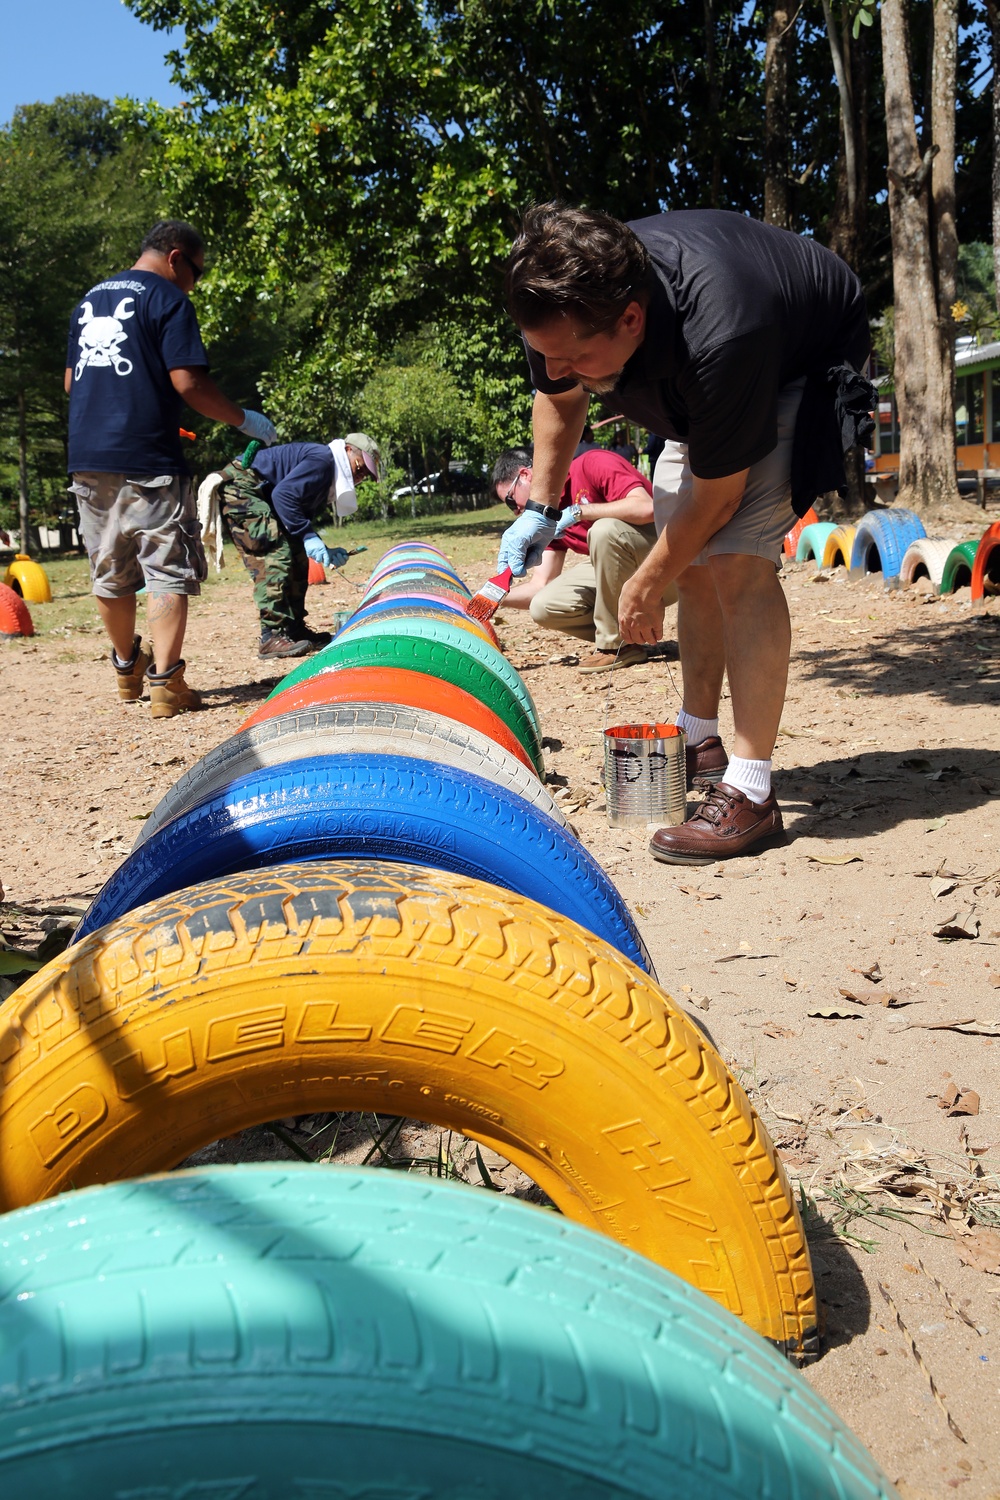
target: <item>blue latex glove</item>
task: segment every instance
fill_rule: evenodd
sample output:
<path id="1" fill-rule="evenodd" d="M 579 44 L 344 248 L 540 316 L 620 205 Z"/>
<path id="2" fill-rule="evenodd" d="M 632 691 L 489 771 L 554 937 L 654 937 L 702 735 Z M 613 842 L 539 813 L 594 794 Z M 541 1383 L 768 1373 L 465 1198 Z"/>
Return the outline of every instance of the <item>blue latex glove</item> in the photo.
<path id="1" fill-rule="evenodd" d="M 563 511 L 554 533 L 553 540 L 561 538 L 564 532 L 579 522 L 582 517 L 582 508 L 578 503 L 569 507 Z"/>
<path id="2" fill-rule="evenodd" d="M 328 550 L 331 565 L 335 568 L 342 568 L 348 560 L 350 555 L 347 549 L 340 547 L 333 547 Z"/>
<path id="3" fill-rule="evenodd" d="M 272 422 L 264 414 L 248 409 L 244 409 L 243 416 L 243 423 L 239 426 L 238 431 L 250 439 L 255 439 L 267 446 L 275 445 L 278 440 L 278 435 Z"/>
<path id="4" fill-rule="evenodd" d="M 503 532 L 498 557 L 498 573 L 509 567 L 516 578 L 524 577 L 527 569 L 537 566 L 541 561 L 545 549 L 556 533 L 556 523 L 536 512 L 525 511 Z"/>
<path id="5" fill-rule="evenodd" d="M 325 567 L 332 566 L 331 554 L 322 539 L 315 532 L 307 532 L 303 538 L 303 543 L 308 556 Z M 336 549 L 340 552 L 344 549 Z"/>

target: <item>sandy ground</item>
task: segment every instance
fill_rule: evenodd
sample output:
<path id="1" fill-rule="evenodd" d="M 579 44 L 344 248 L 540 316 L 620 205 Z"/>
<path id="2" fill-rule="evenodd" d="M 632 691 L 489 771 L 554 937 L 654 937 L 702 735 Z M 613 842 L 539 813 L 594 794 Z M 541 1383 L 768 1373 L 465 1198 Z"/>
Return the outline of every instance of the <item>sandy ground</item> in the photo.
<path id="1" fill-rule="evenodd" d="M 526 678 L 543 717 L 550 774 L 581 838 L 612 875 L 638 918 L 663 984 L 709 1033 L 754 1100 L 804 1195 L 819 1289 L 826 1312 L 826 1353 L 806 1376 L 866 1443 L 908 1500 L 962 1493 L 970 1500 L 1000 1498 L 1000 599 L 975 615 L 965 593 L 941 602 L 920 589 L 886 594 L 877 578 L 857 584 L 804 563 L 782 573 L 793 622 L 793 672 L 774 765 L 789 842 L 760 856 L 695 870 L 665 867 L 648 858 L 646 832 L 609 829 L 601 780 L 601 736 L 608 678 L 579 675 L 573 642 L 538 630 L 523 613 L 498 616 L 505 649 Z M 35 609 L 38 637 L 0 644 L 6 731 L 0 749 L 5 822 L 0 933 L 16 949 L 51 944 L 126 854 L 141 821 L 182 771 L 235 730 L 280 674 L 257 660 L 250 591 L 232 562 L 194 608 L 187 646 L 191 681 L 205 692 L 206 712 L 153 723 L 146 705 L 119 705 L 79 562 L 55 564 L 56 603 Z M 357 588 L 383 549 L 411 533 L 438 540 L 473 586 L 490 571 L 499 519 L 468 515 L 443 530 L 399 522 L 348 564 L 347 577 L 311 594 L 311 624 L 320 626 L 359 598 Z M 380 1160 L 374 1125 L 363 1117 L 323 1117 L 278 1125 L 201 1153 L 204 1160 L 330 1152 L 340 1161 Z M 678 705 L 679 668 L 662 660 L 615 674 L 612 710 L 615 721 L 667 718 Z M 390 1153 L 479 1180 L 473 1146 L 409 1124 L 389 1144 Z M 934 534 L 977 536 L 991 516 L 958 504 Z M 507 1190 L 532 1195 L 521 1175 L 488 1152 L 482 1166 Z M 934 932 L 953 917 L 978 936 L 943 938 Z M 721 731 L 732 735 L 727 701 Z"/>

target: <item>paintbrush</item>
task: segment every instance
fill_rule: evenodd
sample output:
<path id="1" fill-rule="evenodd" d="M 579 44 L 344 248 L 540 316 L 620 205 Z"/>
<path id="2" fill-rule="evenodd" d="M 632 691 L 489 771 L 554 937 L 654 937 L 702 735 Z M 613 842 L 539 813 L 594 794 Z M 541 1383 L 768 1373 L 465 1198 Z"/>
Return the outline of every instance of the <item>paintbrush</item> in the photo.
<path id="1" fill-rule="evenodd" d="M 513 584 L 512 568 L 508 567 L 494 577 L 490 578 L 466 605 L 466 612 L 471 618 L 484 623 L 490 620 L 505 599 Z"/>

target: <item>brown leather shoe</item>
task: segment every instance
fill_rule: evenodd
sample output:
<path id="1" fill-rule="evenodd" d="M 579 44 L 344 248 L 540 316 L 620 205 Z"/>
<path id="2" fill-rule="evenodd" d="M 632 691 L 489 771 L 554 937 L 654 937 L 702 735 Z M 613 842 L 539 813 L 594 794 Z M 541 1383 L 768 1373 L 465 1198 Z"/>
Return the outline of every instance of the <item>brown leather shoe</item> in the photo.
<path id="1" fill-rule="evenodd" d="M 705 799 L 683 825 L 658 829 L 648 846 L 655 859 L 670 864 L 703 865 L 758 849 L 769 840 L 784 838 L 782 815 L 773 792 L 763 804 L 756 804 L 735 788 L 722 781 L 710 788 Z"/>
<path id="2" fill-rule="evenodd" d="M 728 765 L 728 756 L 719 737 L 714 735 L 695 745 L 687 745 L 685 749 L 687 785 L 688 790 L 722 780 Z"/>
<path id="3" fill-rule="evenodd" d="M 607 650 L 596 648 L 586 656 L 581 658 L 578 665 L 580 672 L 587 673 L 609 670 L 616 670 L 647 661 L 647 652 L 643 646 L 623 645 L 616 650 Z"/>

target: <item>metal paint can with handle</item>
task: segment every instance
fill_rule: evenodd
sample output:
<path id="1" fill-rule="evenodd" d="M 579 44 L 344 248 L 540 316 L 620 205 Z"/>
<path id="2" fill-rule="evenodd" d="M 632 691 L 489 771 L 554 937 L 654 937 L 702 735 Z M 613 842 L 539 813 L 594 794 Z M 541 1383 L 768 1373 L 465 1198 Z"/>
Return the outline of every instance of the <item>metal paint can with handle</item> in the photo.
<path id="1" fill-rule="evenodd" d="M 685 750 L 687 740 L 682 730 L 672 724 L 654 723 L 650 724 L 621 724 L 604 729 L 604 778 L 609 826 L 616 827 L 678 825 L 685 821 L 687 806 Z"/>

